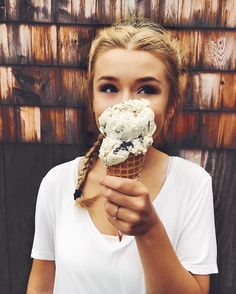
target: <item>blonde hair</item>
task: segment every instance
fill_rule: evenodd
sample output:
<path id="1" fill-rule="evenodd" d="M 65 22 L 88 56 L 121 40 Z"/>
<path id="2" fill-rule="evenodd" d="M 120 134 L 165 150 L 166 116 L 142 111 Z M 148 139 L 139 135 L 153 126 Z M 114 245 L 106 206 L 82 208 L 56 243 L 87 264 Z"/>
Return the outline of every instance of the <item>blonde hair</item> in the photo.
<path id="1" fill-rule="evenodd" d="M 184 67 L 183 56 L 179 42 L 168 32 L 159 25 L 149 19 L 136 17 L 135 16 L 125 19 L 121 19 L 116 22 L 110 27 L 104 28 L 100 31 L 92 42 L 89 54 L 88 71 L 88 78 L 86 103 L 91 123 L 95 134 L 99 134 L 95 120 L 95 116 L 93 112 L 93 83 L 96 61 L 100 55 L 111 49 L 118 48 L 132 50 L 137 50 L 146 51 L 153 54 L 159 58 L 161 58 L 166 68 L 166 75 L 170 85 L 170 93 L 168 102 L 167 113 L 171 108 L 174 114 L 170 119 L 166 114 L 166 119 L 163 130 L 164 130 L 165 134 L 160 134 L 160 138 L 167 137 L 168 131 L 173 125 L 180 111 L 181 105 L 180 76 Z M 81 190 L 83 183 L 86 179 L 87 174 L 98 157 L 99 148 L 102 142 L 101 137 L 98 137 L 92 148 L 88 152 L 82 165 L 78 179 L 77 189 Z M 76 199 L 81 206 L 81 198 L 77 199 Z"/>

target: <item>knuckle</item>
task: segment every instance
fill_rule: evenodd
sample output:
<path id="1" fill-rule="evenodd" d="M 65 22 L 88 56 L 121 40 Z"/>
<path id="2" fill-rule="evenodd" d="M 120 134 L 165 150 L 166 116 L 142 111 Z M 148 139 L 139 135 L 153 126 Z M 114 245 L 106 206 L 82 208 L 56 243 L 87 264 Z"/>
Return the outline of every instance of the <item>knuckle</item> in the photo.
<path id="1" fill-rule="evenodd" d="M 146 196 L 144 197 L 149 197 L 149 190 L 145 187 L 143 187 L 142 190 L 142 195 Z"/>
<path id="2" fill-rule="evenodd" d="M 111 189 L 107 189 L 105 194 L 106 194 L 107 197 L 111 197 L 113 195 L 113 191 Z"/>
<path id="3" fill-rule="evenodd" d="M 140 198 L 138 202 L 136 204 L 136 209 L 138 212 L 142 212 L 144 210 L 145 204 L 145 200 L 142 198 Z"/>

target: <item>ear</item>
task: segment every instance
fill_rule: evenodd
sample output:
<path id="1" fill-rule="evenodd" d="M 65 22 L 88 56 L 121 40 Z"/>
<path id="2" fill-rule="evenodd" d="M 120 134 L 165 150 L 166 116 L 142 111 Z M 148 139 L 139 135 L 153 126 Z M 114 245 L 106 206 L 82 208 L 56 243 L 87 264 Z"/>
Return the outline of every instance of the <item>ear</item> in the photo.
<path id="1" fill-rule="evenodd" d="M 169 107 L 166 113 L 166 119 L 169 120 L 174 116 L 175 111 L 174 106 L 170 106 L 172 107 Z"/>

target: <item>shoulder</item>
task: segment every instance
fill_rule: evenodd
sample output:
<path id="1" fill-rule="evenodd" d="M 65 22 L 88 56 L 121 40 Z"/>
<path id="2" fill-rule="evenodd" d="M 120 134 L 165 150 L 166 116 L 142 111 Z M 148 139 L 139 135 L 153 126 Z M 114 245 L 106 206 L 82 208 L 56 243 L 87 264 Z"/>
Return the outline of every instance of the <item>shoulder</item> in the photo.
<path id="1" fill-rule="evenodd" d="M 66 182 L 68 178 L 75 177 L 76 175 L 78 164 L 82 157 L 76 157 L 75 159 L 59 164 L 50 169 L 44 177 L 42 181 L 42 183 L 47 184 L 53 184 L 53 185 L 62 183 L 62 184 Z"/>
<path id="2" fill-rule="evenodd" d="M 193 162 L 182 158 L 180 157 L 174 156 L 173 159 L 173 171 L 175 175 L 175 178 L 179 180 L 177 181 L 188 183 L 188 184 L 203 185 L 211 181 L 211 176 L 206 170 L 196 163 Z"/>

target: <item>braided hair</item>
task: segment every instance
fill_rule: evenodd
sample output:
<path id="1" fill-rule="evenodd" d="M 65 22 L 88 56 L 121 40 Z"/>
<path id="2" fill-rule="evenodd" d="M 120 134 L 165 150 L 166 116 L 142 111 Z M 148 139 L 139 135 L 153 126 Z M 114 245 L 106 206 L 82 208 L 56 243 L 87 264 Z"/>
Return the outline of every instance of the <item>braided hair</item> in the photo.
<path id="1" fill-rule="evenodd" d="M 99 196 L 97 195 L 91 198 L 85 199 L 82 196 L 82 190 L 88 174 L 91 169 L 95 163 L 98 157 L 99 149 L 101 145 L 103 139 L 103 135 L 99 134 L 97 139 L 93 145 L 85 155 L 79 170 L 79 173 L 77 181 L 76 188 L 74 195 L 74 201 L 75 199 L 77 205 L 81 207 L 88 207 L 95 202 L 95 201 Z"/>

